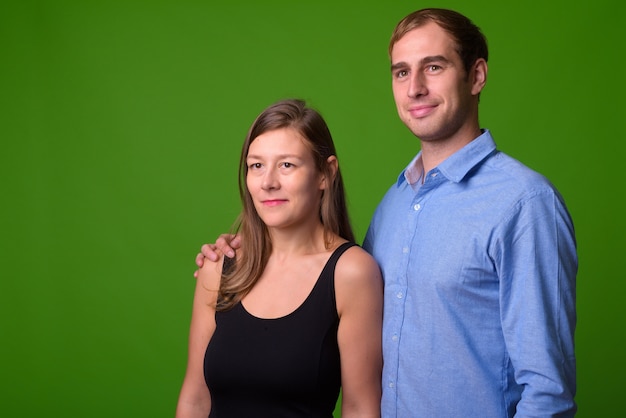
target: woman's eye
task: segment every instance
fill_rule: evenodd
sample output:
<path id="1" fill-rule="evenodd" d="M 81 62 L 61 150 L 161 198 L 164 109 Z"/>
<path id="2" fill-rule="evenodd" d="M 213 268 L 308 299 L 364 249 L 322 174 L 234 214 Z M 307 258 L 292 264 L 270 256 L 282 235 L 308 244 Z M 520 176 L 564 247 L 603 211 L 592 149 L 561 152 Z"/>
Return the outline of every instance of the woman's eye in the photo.
<path id="1" fill-rule="evenodd" d="M 288 162 L 284 162 L 283 165 L 284 168 L 289 168 L 293 167 L 293 164 Z"/>
<path id="2" fill-rule="evenodd" d="M 249 165 L 249 168 L 252 169 L 257 169 L 261 167 L 261 164 L 259 163 L 253 163 Z"/>

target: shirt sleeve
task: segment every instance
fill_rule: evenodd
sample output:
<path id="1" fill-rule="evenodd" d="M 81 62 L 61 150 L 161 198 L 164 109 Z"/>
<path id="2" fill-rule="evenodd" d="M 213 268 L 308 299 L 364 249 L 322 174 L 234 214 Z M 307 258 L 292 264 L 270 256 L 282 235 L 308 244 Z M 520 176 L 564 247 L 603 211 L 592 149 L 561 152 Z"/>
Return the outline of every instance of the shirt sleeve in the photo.
<path id="1" fill-rule="evenodd" d="M 516 417 L 574 416 L 576 409 L 574 398 L 576 390 L 576 369 L 574 349 L 574 333 L 576 321 L 575 300 L 575 285 L 578 261 L 573 226 L 566 208 L 557 192 L 551 190 L 536 193 L 520 201 L 501 225 L 501 230 L 497 232 L 493 252 L 500 283 L 501 319 L 507 351 L 514 369 L 516 381 L 524 387 L 521 398 L 516 410 Z"/>
<path id="2" fill-rule="evenodd" d="M 375 223 L 376 215 L 378 214 L 379 208 L 377 208 L 374 215 L 371 220 L 366 233 L 363 243 L 362 248 L 370 254 L 374 256 L 374 249 L 373 247 L 375 231 Z"/>

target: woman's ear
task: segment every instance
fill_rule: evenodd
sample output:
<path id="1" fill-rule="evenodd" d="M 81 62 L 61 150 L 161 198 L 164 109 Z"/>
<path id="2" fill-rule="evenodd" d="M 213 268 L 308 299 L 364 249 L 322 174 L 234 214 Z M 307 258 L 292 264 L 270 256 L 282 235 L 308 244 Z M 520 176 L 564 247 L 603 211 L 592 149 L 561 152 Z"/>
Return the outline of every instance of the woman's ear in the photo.
<path id="1" fill-rule="evenodd" d="M 333 181 L 337 173 L 338 169 L 338 161 L 335 155 L 332 155 L 327 158 L 326 162 L 328 166 L 328 170 L 325 172 L 330 174 L 330 178 L 327 178 L 327 175 L 323 172 L 322 175 L 320 185 L 320 190 L 324 190 L 328 188 L 329 182 Z"/>

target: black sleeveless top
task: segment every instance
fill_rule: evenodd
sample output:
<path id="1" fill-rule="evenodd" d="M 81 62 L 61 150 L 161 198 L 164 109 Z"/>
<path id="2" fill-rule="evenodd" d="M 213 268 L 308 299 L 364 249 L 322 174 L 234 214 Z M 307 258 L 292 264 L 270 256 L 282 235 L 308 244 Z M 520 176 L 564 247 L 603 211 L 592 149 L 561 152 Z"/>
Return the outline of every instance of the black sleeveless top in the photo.
<path id="1" fill-rule="evenodd" d="M 249 314 L 240 302 L 229 310 L 215 313 L 216 328 L 206 351 L 204 362 L 205 379 L 211 394 L 211 418 L 230 418 L 331 417 L 339 394 L 341 380 L 339 351 L 337 341 L 338 319 L 334 286 L 334 271 L 337 260 L 344 251 L 356 244 L 347 242 L 338 247 L 328 260 L 311 292 L 302 304 L 292 313 L 278 319 L 262 319 Z"/>

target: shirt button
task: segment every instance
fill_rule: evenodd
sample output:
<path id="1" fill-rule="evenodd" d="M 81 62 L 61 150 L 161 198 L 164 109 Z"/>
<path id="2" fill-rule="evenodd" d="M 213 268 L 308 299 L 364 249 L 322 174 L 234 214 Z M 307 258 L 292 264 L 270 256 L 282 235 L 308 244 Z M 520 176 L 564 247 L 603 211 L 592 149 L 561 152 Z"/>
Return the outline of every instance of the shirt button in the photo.
<path id="1" fill-rule="evenodd" d="M 434 172 L 436 173 L 432 173 L 431 176 L 433 178 L 435 178 L 436 177 L 438 173 Z"/>
<path id="2" fill-rule="evenodd" d="M 415 211 L 418 211 L 421 207 L 421 205 L 419 204 L 415 204 L 413 208 L 414 208 Z"/>
<path id="3" fill-rule="evenodd" d="M 403 292 L 397 292 L 396 297 L 397 295 L 398 300 L 399 299 L 403 298 Z"/>
<path id="4" fill-rule="evenodd" d="M 404 254 L 405 254 L 409 253 L 409 249 L 408 247 L 404 247 L 402 250 Z"/>
<path id="5" fill-rule="evenodd" d="M 398 337 L 397 335 L 393 335 L 392 337 L 392 341 L 398 341 Z"/>
<path id="6" fill-rule="evenodd" d="M 394 388 L 394 386 L 395 386 L 393 382 L 389 382 L 388 385 L 389 388 Z"/>

